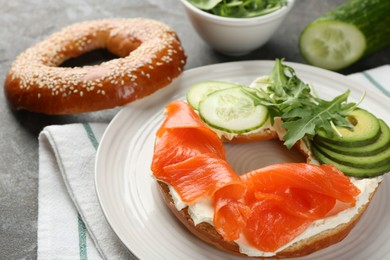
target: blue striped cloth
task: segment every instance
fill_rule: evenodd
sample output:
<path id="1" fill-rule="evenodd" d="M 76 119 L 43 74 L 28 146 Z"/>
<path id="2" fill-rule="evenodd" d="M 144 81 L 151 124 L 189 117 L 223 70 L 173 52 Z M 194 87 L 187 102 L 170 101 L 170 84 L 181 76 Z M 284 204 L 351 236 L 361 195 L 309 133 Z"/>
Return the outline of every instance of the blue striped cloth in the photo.
<path id="1" fill-rule="evenodd" d="M 39 137 L 39 193 L 38 232 L 38 259 L 135 259 L 119 240 L 109 226 L 102 212 L 95 192 L 94 179 L 94 166 L 96 151 L 107 124 L 75 124 L 59 126 L 48 126 L 41 133 Z M 390 98 L 390 65 L 381 67 L 348 76 L 367 86 L 367 90 L 378 92 Z"/>

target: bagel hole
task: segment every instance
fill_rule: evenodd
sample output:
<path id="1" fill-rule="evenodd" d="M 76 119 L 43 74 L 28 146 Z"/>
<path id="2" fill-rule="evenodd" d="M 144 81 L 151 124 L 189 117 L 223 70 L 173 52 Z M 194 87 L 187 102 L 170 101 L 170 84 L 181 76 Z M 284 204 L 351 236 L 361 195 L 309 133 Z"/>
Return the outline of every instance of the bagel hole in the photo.
<path id="1" fill-rule="evenodd" d="M 102 48 L 100 49 L 96 49 L 89 52 L 87 52 L 77 57 L 71 58 L 65 61 L 61 64 L 60 63 L 59 67 L 71 67 L 69 68 L 78 67 L 89 66 L 94 65 L 98 65 L 104 62 L 115 59 L 119 58 L 120 57 L 110 52 L 106 48 Z"/>
<path id="2" fill-rule="evenodd" d="M 278 140 L 270 140 L 266 141 L 241 144 L 230 144 L 228 143 L 224 144 L 226 149 L 226 160 L 239 175 L 242 175 L 246 173 L 269 165 L 281 163 L 292 162 L 306 162 L 306 158 L 295 148 L 288 149 L 283 143 Z"/>

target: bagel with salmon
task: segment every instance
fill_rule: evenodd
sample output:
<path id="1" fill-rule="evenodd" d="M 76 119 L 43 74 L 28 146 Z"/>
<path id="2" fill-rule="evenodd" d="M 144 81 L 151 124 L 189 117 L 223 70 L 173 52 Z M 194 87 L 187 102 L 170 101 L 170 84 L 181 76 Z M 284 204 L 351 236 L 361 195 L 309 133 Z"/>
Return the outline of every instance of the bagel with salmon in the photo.
<path id="1" fill-rule="evenodd" d="M 325 163 L 314 153 L 315 139 L 323 129 L 319 129 L 315 135 L 306 134 L 294 142 L 292 146 L 305 155 L 307 162 L 274 164 L 250 171 L 242 175 L 238 175 L 226 160 L 223 142 L 232 142 L 239 143 L 278 139 L 286 144 L 292 135 L 288 126 L 289 119 L 267 115 L 266 119 L 259 128 L 242 126 L 243 118 L 236 119 L 233 115 L 233 120 L 239 120 L 239 124 L 223 124 L 210 112 L 212 116 L 202 114 L 202 106 L 213 109 L 205 100 L 197 106 L 193 106 L 187 95 L 188 102 L 175 101 L 166 106 L 166 118 L 157 132 L 151 168 L 165 202 L 173 213 L 188 230 L 203 241 L 231 254 L 261 258 L 287 258 L 304 256 L 334 244 L 344 239 L 353 228 L 367 208 L 379 186 L 387 169 L 386 158 L 382 166 L 378 166 L 375 172 L 367 170 L 371 176 L 359 176 L 358 167 L 345 166 L 340 163 L 336 165 Z M 222 114 L 229 110 L 232 103 L 239 107 L 240 115 L 246 115 L 247 102 L 233 102 L 227 93 L 237 93 L 235 88 L 218 92 L 220 107 L 223 100 L 228 100 L 228 105 L 217 113 Z M 384 129 L 372 143 L 361 145 L 365 150 L 374 147 L 383 134 Z M 249 125 L 264 120 L 258 116 L 249 115 L 250 119 Z M 243 93 L 253 99 L 252 90 L 244 89 Z M 236 125 L 250 130 L 244 132 L 235 129 Z M 354 111 L 359 108 L 347 105 L 342 107 Z M 339 132 L 347 125 L 336 126 Z M 343 167 L 348 170 L 347 174 L 339 169 Z M 358 130 L 358 122 L 354 122 L 354 127 Z M 229 117 L 235 112 L 229 111 Z M 210 97 L 215 92 L 204 96 Z M 322 131 L 321 136 L 327 136 Z M 295 126 L 300 123 L 294 122 Z M 360 116 L 355 117 L 360 120 Z"/>

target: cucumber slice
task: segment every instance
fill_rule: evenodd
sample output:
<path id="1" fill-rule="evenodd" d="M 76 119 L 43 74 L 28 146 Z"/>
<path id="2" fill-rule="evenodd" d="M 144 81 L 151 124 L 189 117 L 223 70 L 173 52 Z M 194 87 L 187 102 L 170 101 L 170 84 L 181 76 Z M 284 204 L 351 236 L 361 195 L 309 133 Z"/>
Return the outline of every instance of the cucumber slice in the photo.
<path id="1" fill-rule="evenodd" d="M 217 90 L 234 87 L 237 87 L 238 85 L 233 83 L 218 81 L 205 81 L 207 82 L 202 82 L 192 86 L 187 93 L 187 102 L 196 110 L 198 110 L 199 104 L 199 102 L 203 99 L 209 94 Z"/>
<path id="2" fill-rule="evenodd" d="M 333 70 L 338 70 L 347 67 L 366 55 L 383 49 L 390 45 L 390 14 L 390 0 L 349 0 L 317 19 L 307 26 L 303 31 L 299 40 L 299 47 L 304 58 L 313 65 Z"/>
<path id="3" fill-rule="evenodd" d="M 243 91 L 243 87 L 235 87 L 219 90 L 214 92 L 205 97 L 199 104 L 199 113 L 202 119 L 209 125 L 220 130 L 231 133 L 244 133 L 261 127 L 268 119 L 268 109 L 264 106 L 255 104 L 252 98 Z"/>
<path id="4" fill-rule="evenodd" d="M 355 62 L 363 56 L 366 48 L 366 41 L 365 37 L 358 28 L 351 24 L 348 24 L 336 21 L 322 21 L 311 25 L 306 28 L 303 33 L 299 43 L 302 54 L 309 63 L 324 68 L 332 70 L 338 70 L 346 66 Z"/>

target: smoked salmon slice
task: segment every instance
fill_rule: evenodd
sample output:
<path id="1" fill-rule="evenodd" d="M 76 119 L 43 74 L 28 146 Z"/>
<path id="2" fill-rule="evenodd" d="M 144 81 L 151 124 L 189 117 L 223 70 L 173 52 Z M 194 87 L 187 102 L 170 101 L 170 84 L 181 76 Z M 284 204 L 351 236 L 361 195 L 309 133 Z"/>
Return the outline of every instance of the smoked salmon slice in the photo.
<path id="1" fill-rule="evenodd" d="M 226 241 L 230 241 L 235 240 L 239 238 L 242 231 L 246 225 L 248 217 L 250 216 L 250 209 L 245 203 L 243 199 L 246 192 L 246 185 L 242 182 L 235 182 L 229 185 L 226 185 L 215 192 L 213 199 L 214 209 L 214 216 L 213 221 L 214 227 L 217 231 Z"/>
<path id="2" fill-rule="evenodd" d="M 252 171 L 240 176 L 236 173 L 226 161 L 224 147 L 218 135 L 209 128 L 192 109 L 186 102 L 174 101 L 166 107 L 166 118 L 156 134 L 157 138 L 151 168 L 157 180 L 162 181 L 172 186 L 179 195 L 183 202 L 189 204 L 196 203 L 199 198 L 209 198 L 214 208 L 213 224 L 218 233 L 227 241 L 237 240 L 243 235 L 249 244 L 264 252 L 273 252 L 292 240 L 300 234 L 314 221 L 336 213 L 335 207 L 336 203 L 341 203 L 347 207 L 354 206 L 360 190 L 340 171 L 332 165 L 323 165 L 319 166 L 305 163 L 285 163 L 272 165 Z"/>
<path id="3" fill-rule="evenodd" d="M 175 101 L 166 106 L 166 119 L 156 133 L 158 139 L 156 143 L 152 164 L 152 170 L 156 178 L 173 186 L 181 198 L 186 203 L 192 203 L 201 197 L 207 197 L 212 198 L 216 212 L 214 215 L 215 228 L 227 239 L 232 240 L 238 238 L 241 231 L 246 222 L 246 218 L 249 214 L 249 208 L 241 202 L 246 190 L 239 177 L 225 160 L 225 151 L 221 140 L 200 118 L 186 102 Z M 218 195 L 214 194 L 218 190 Z"/>
<path id="4" fill-rule="evenodd" d="M 207 153 L 195 156 L 182 162 L 170 165 L 163 168 L 165 175 L 165 180 L 171 185 L 172 185 L 179 194 L 184 203 L 190 204 L 200 197 L 212 198 L 217 190 L 227 185 L 231 185 L 235 183 L 242 183 L 238 175 L 237 175 L 226 161 L 213 154 Z"/>
<path id="5" fill-rule="evenodd" d="M 249 207 L 245 204 L 243 199 L 246 191 L 246 187 L 240 178 L 227 162 L 213 154 L 206 153 L 198 155 L 179 163 L 174 164 L 164 167 L 164 172 L 166 175 L 165 181 L 171 185 L 181 197 L 182 201 L 188 204 L 194 203 L 198 198 L 207 198 L 211 199 L 214 206 L 214 219 L 213 221 L 215 229 L 223 236 L 225 240 L 234 240 L 239 238 L 241 232 L 245 225 L 250 212 Z"/>
<path id="6" fill-rule="evenodd" d="M 329 165 L 323 165 L 319 166 L 305 163 L 285 163 L 272 165 L 248 173 L 240 177 L 247 187 L 245 198 L 245 202 L 251 209 L 251 213 L 243 230 L 243 232 L 250 244 L 263 251 L 268 252 L 272 252 L 284 245 L 303 232 L 312 221 L 325 217 L 338 201 L 349 203 L 352 207 L 360 190 L 351 183 L 348 177 L 345 176 L 333 166 Z"/>
<path id="7" fill-rule="evenodd" d="M 225 150 L 223 145 L 216 133 L 211 130 L 190 107 L 187 103 L 178 101 L 176 101 L 169 104 L 166 108 L 166 118 L 162 125 L 158 130 L 156 135 L 158 139 L 155 146 L 151 169 L 157 178 L 164 181 L 167 175 L 164 172 L 163 168 L 172 164 L 178 163 L 198 155 L 205 153 L 215 154 L 222 159 L 225 159 Z"/>
<path id="8" fill-rule="evenodd" d="M 271 192 L 283 189 L 294 188 L 302 189 L 308 191 L 314 192 L 332 197 L 343 202 L 351 203 L 355 203 L 355 196 L 360 193 L 359 189 L 352 184 L 348 177 L 347 177 L 340 171 L 333 166 L 329 165 L 324 165 L 318 166 L 313 164 L 301 163 L 283 163 L 268 166 L 253 171 L 241 176 L 241 178 L 247 185 L 249 192 L 248 194 L 254 194 L 254 191 L 261 192 Z"/>

